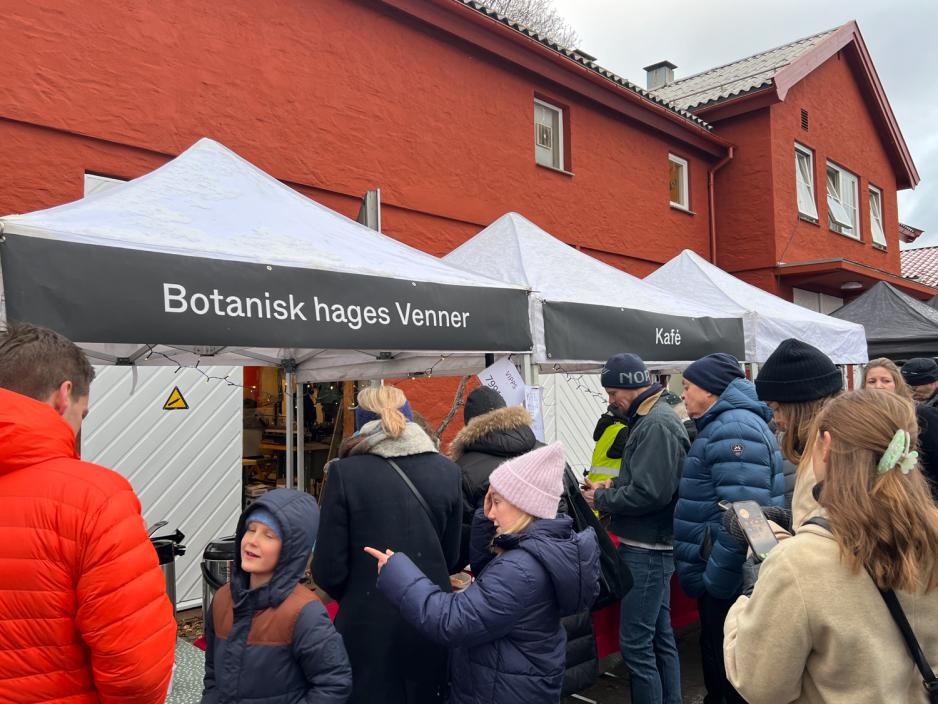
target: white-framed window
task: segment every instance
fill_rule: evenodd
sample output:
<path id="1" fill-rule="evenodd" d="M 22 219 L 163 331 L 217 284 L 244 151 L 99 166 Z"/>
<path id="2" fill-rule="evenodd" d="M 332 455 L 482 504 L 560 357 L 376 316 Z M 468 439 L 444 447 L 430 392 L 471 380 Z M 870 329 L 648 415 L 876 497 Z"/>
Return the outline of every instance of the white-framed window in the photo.
<path id="1" fill-rule="evenodd" d="M 827 179 L 827 200 L 830 229 L 853 238 L 860 239 L 860 228 L 858 204 L 858 180 L 855 175 L 829 162 L 826 169 Z"/>
<path id="2" fill-rule="evenodd" d="M 795 167 L 797 194 L 798 213 L 817 222 L 818 218 L 814 186 L 814 162 L 812 150 L 795 143 Z"/>
<path id="3" fill-rule="evenodd" d="M 685 210 L 689 210 L 688 180 L 688 164 L 687 160 L 669 153 L 669 196 L 671 205 Z"/>
<path id="4" fill-rule="evenodd" d="M 870 185 L 869 190 L 870 219 L 871 233 L 872 242 L 885 248 L 887 245 L 883 222 L 883 206 L 882 191 L 874 186 Z"/>
<path id="5" fill-rule="evenodd" d="M 87 173 L 84 174 L 83 188 L 84 198 L 95 193 L 102 192 L 125 182 L 124 180 Z"/>
<path id="6" fill-rule="evenodd" d="M 565 170 L 563 151 L 563 110 L 542 100 L 535 98 L 534 103 L 535 153 L 536 163 L 559 170 Z"/>

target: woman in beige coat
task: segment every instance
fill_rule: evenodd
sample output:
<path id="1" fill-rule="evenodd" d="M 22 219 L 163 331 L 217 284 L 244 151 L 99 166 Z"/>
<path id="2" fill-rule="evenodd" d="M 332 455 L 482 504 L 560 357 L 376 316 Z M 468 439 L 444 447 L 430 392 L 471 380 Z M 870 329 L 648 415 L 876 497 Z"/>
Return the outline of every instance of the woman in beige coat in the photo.
<path id="1" fill-rule="evenodd" d="M 818 430 L 813 449 L 814 470 L 820 484 L 819 503 L 832 532 L 810 522 L 772 550 L 763 565 L 751 597 L 742 596 L 732 607 L 725 622 L 724 656 L 728 679 L 750 704 L 793 702 L 861 704 L 927 702 L 922 678 L 877 588 L 893 589 L 931 666 L 938 664 L 938 511 L 932 503 L 914 451 L 917 426 L 913 404 L 895 395 L 867 390 L 846 393 L 828 402 L 817 418 Z"/>

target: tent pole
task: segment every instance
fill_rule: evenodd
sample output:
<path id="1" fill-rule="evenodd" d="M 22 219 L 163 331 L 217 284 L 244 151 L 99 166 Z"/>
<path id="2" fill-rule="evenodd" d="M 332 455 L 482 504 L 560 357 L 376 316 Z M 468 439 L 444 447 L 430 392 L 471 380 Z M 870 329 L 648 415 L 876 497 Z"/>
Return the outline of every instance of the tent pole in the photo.
<path id="1" fill-rule="evenodd" d="M 295 400 L 296 396 L 295 391 L 295 367 L 290 364 L 285 364 L 285 384 L 288 401 L 286 405 L 285 433 L 286 447 L 286 488 L 294 488 L 294 422 Z"/>
<path id="2" fill-rule="evenodd" d="M 296 424 L 297 430 L 296 441 L 297 445 L 296 454 L 296 469 L 298 489 L 306 493 L 307 487 L 305 469 L 305 438 L 304 405 L 305 398 L 304 389 L 305 385 L 301 382 L 297 383 L 296 404 Z"/>

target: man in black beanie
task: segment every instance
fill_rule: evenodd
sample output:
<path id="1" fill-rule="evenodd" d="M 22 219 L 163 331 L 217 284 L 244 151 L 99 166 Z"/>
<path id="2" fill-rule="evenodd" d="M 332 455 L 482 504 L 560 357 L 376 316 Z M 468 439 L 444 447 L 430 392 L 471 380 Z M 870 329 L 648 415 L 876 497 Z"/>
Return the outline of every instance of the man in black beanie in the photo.
<path id="1" fill-rule="evenodd" d="M 588 483 L 584 496 L 592 506 L 611 516 L 610 529 L 620 540 L 618 553 L 633 575 L 634 585 L 622 600 L 620 614 L 620 652 L 630 671 L 631 702 L 681 702 L 679 658 L 670 621 L 670 578 L 674 571 L 673 550 L 673 515 L 682 465 L 689 443 L 683 424 L 663 396 L 663 386 L 653 382 L 643 361 L 636 354 L 622 353 L 609 359 L 602 371 L 601 382 L 608 396 L 610 407 L 628 425 L 618 476 L 595 485 Z"/>
<path id="2" fill-rule="evenodd" d="M 784 497 L 782 459 L 775 436 L 767 426 L 772 412 L 758 400 L 753 384 L 746 379 L 736 358 L 726 353 L 716 353 L 697 360 L 684 371 L 683 397 L 688 412 L 697 422 L 698 434 L 685 461 L 674 519 L 675 535 L 675 561 L 681 586 L 689 596 L 697 598 L 701 624 L 700 642 L 707 697 L 706 701 L 735 703 L 744 701 L 726 679 L 723 657 L 723 626 L 727 612 L 741 591 L 743 563 L 747 553 L 723 527 L 720 502 L 752 500 L 761 505 L 782 505 Z"/>
<path id="3" fill-rule="evenodd" d="M 933 358 L 915 358 L 907 361 L 900 370 L 904 380 L 909 387 L 916 402 L 921 405 L 938 408 L 938 365 Z"/>

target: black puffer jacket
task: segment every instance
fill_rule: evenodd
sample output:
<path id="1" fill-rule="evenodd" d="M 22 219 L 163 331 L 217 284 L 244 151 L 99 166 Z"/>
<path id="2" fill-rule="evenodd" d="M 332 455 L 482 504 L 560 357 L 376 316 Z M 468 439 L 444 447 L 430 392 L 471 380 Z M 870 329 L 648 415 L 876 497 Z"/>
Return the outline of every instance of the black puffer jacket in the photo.
<path id="1" fill-rule="evenodd" d="M 466 565 L 469 561 L 469 538 L 474 513 L 482 504 L 489 487 L 489 476 L 502 462 L 526 453 L 538 446 L 532 427 L 533 419 L 526 409 L 520 406 L 508 406 L 474 417 L 456 436 L 450 446 L 449 455 L 461 468 L 463 505 L 462 536 L 460 551 L 460 565 Z"/>
<path id="2" fill-rule="evenodd" d="M 929 482 L 933 497 L 938 503 L 938 409 L 920 405 L 916 409 L 919 432 L 918 442 L 919 462 L 925 476 Z"/>

